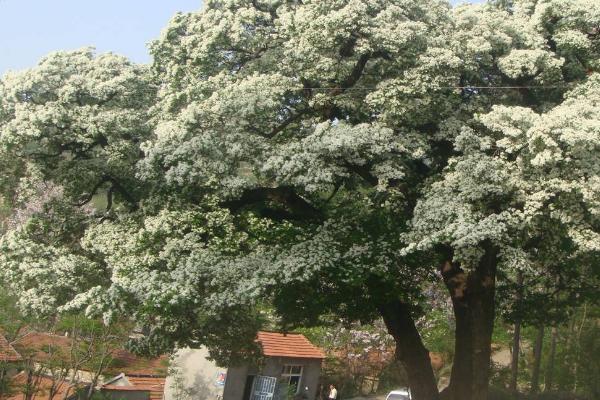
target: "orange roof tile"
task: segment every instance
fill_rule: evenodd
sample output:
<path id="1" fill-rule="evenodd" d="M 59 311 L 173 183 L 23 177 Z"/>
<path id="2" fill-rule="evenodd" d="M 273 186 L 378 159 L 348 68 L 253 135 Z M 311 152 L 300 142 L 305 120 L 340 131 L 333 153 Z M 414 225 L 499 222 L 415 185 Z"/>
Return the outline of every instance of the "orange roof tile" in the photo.
<path id="1" fill-rule="evenodd" d="M 10 384 L 15 393 L 7 398 L 3 399 L 10 400 L 24 400 L 26 396 L 22 393 L 17 393 L 20 387 L 26 384 L 27 376 L 23 371 L 13 377 Z M 53 382 L 51 378 L 44 376 L 39 376 L 39 385 L 37 385 L 37 390 L 34 394 L 32 400 L 46 400 L 48 397 L 49 391 L 52 386 Z M 54 398 L 57 399 L 61 399 L 66 395 L 70 396 L 75 394 L 75 386 L 67 382 L 64 382 L 59 385 L 58 390 Z"/>
<path id="2" fill-rule="evenodd" d="M 15 347 L 23 356 L 30 356 L 36 361 L 42 363 L 53 357 L 68 357 L 71 351 L 72 341 L 70 337 L 38 332 L 30 332 L 13 343 Z M 106 373 L 124 373 L 128 375 L 166 376 L 168 367 L 168 358 L 166 355 L 154 358 L 149 358 L 141 357 L 123 349 L 116 349 L 112 355 L 112 362 L 106 369 Z M 81 368 L 85 370 L 85 365 Z M 51 352 L 55 353 L 51 356 Z"/>
<path id="3" fill-rule="evenodd" d="M 26 357 L 30 357 L 37 362 L 45 362 L 52 358 L 66 358 L 70 355 L 72 342 L 71 338 L 47 333 L 35 332 L 31 331 L 12 343 L 19 353 Z"/>
<path id="4" fill-rule="evenodd" d="M 164 396 L 164 391 L 166 378 L 142 377 L 136 377 L 128 376 L 124 374 L 120 374 L 120 375 L 109 382 L 109 383 L 102 386 L 101 390 L 106 391 L 115 391 L 120 392 L 125 391 L 129 392 L 133 391 L 144 392 L 148 392 L 148 400 L 163 400 Z M 122 379 L 124 384 L 119 384 L 113 383 Z"/>
<path id="5" fill-rule="evenodd" d="M 116 385 L 103 385 L 101 389 L 103 390 L 118 391 L 150 391 L 149 387 L 136 386 Z"/>
<path id="6" fill-rule="evenodd" d="M 112 364 L 107 368 L 107 372 L 124 373 L 129 377 L 129 375 L 146 376 L 163 377 L 167 375 L 168 365 L 169 360 L 167 355 L 153 358 L 147 358 L 138 356 L 126 350 L 118 349 L 112 354 L 113 360 Z"/>
<path id="7" fill-rule="evenodd" d="M 21 356 L 7 340 L 4 336 L 0 334 L 0 362 L 13 362 L 21 360 Z"/>
<path id="8" fill-rule="evenodd" d="M 166 378 L 139 377 L 135 377 L 127 376 L 127 380 L 135 387 L 144 387 L 149 388 L 150 394 L 150 400 L 163 400 Z"/>
<path id="9" fill-rule="evenodd" d="M 288 334 L 260 331 L 258 334 L 257 340 L 261 345 L 264 356 L 277 357 L 309 358 L 324 359 L 325 355 L 323 351 L 311 343 L 304 335 L 296 333 L 286 333 Z"/>

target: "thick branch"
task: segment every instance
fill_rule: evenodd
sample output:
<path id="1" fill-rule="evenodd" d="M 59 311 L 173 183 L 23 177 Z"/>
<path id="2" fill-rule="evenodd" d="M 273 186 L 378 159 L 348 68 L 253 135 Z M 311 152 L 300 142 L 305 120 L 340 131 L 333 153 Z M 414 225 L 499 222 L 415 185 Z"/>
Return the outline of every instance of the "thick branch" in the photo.
<path id="1" fill-rule="evenodd" d="M 222 204 L 233 212 L 237 212 L 246 207 L 253 206 L 260 206 L 265 215 L 278 219 L 294 219 L 298 220 L 307 219 L 323 219 L 322 213 L 299 195 L 290 187 L 280 187 L 276 188 L 257 188 L 246 191 L 239 199 L 226 202 Z M 272 208 L 270 204 L 276 204 L 284 208 Z"/>
<path id="2" fill-rule="evenodd" d="M 58 157 L 63 153 L 61 149 L 60 151 L 59 151 L 55 153 L 46 153 L 32 152 L 27 155 L 38 158 L 54 158 Z"/>
<path id="3" fill-rule="evenodd" d="M 262 12 L 267 13 L 270 15 L 272 20 L 276 19 L 277 18 L 277 14 L 275 9 L 274 8 L 270 8 L 266 6 L 262 5 L 259 4 L 257 0 L 252 0 L 252 4 L 257 10 Z"/>
<path id="4" fill-rule="evenodd" d="M 108 189 L 107 194 L 107 201 L 106 212 L 108 213 L 112 208 L 113 203 L 113 199 L 114 187 L 112 186 Z"/>
<path id="5" fill-rule="evenodd" d="M 132 209 L 136 210 L 138 207 L 136 199 L 124 188 L 118 180 L 113 177 L 107 175 L 102 177 L 94 186 L 91 190 L 82 200 L 78 202 L 73 204 L 78 207 L 81 207 L 89 203 L 97 193 L 100 188 L 106 183 L 111 183 L 107 193 L 107 206 L 106 211 L 110 211 L 112 207 L 113 203 L 113 197 L 115 190 L 130 204 Z"/>
<path id="6" fill-rule="evenodd" d="M 368 167 L 364 165 L 359 165 L 348 163 L 344 166 L 350 171 L 361 177 L 367 183 L 372 186 L 376 186 L 378 183 L 377 177 L 373 176 L 370 171 Z"/>
<path id="7" fill-rule="evenodd" d="M 348 89 L 354 86 L 361 78 L 369 60 L 374 57 L 380 57 L 387 58 L 387 54 L 383 52 L 377 52 L 373 53 L 366 53 L 360 56 L 351 73 L 345 80 L 341 82 L 340 86 L 330 92 L 331 96 L 337 96 L 343 93 Z M 292 115 L 285 120 L 270 133 L 266 137 L 270 139 L 274 137 L 282 131 L 292 123 L 295 122 L 310 111 L 309 109 L 304 109 Z M 345 56 L 350 56 L 353 52 L 354 47 L 356 43 L 356 38 L 352 37 L 340 50 L 340 55 Z M 304 93 L 306 97 L 312 97 L 312 88 L 308 87 L 312 83 L 308 82 L 304 82 Z"/>
<path id="8" fill-rule="evenodd" d="M 345 90 L 355 85 L 361 77 L 366 66 L 372 55 L 371 53 L 366 53 L 360 56 L 351 73 L 342 83 L 341 86 L 342 89 Z"/>
<path id="9" fill-rule="evenodd" d="M 335 196 L 338 192 L 343 183 L 339 182 L 337 184 L 336 182 L 334 189 L 331 194 L 326 200 L 325 203 L 328 204 Z"/>
<path id="10" fill-rule="evenodd" d="M 396 343 L 395 357 L 404 364 L 408 379 L 412 397 L 411 398 L 415 400 L 435 400 L 439 398 L 436 382 L 431 363 L 428 349 L 424 345 L 422 339 L 416 327 L 409 305 L 397 300 L 393 300 L 377 307 L 382 317 L 390 334 L 394 339 Z"/>
<path id="11" fill-rule="evenodd" d="M 116 179 L 113 177 L 108 177 L 108 180 L 112 183 L 111 190 L 116 190 L 130 205 L 132 209 L 133 210 L 137 210 L 138 206 L 137 201 L 130 192 L 126 190 L 124 186 Z"/>
<path id="12" fill-rule="evenodd" d="M 285 120 L 268 134 L 265 137 L 269 139 L 273 138 L 281 132 L 291 124 L 297 121 L 304 115 L 309 111 L 307 110 L 301 110 L 296 113 L 292 115 Z"/>
<path id="13" fill-rule="evenodd" d="M 80 207 L 85 205 L 91 201 L 94 195 L 96 195 L 97 191 L 99 190 L 101 186 L 109 181 L 109 177 L 103 177 L 92 189 L 82 200 L 74 204 L 76 206 Z"/>
<path id="14" fill-rule="evenodd" d="M 340 49 L 339 52 L 340 56 L 345 57 L 351 57 L 354 53 L 355 46 L 357 42 L 358 38 L 358 35 L 354 34 L 353 34 Z"/>
<path id="15" fill-rule="evenodd" d="M 440 270 L 443 280 L 451 295 L 452 299 L 462 302 L 465 295 L 467 283 L 467 276 L 464 270 L 459 265 L 448 260 L 441 265 Z"/>

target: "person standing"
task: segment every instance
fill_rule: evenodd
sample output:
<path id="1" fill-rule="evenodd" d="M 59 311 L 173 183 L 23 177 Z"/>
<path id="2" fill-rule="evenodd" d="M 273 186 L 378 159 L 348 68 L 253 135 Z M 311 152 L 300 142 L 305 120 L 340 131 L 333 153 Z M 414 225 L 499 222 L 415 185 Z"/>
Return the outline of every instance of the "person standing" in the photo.
<path id="1" fill-rule="evenodd" d="M 338 395 L 337 392 L 337 390 L 333 384 L 330 384 L 329 388 L 330 388 L 329 394 L 328 396 L 328 400 L 336 400 Z"/>

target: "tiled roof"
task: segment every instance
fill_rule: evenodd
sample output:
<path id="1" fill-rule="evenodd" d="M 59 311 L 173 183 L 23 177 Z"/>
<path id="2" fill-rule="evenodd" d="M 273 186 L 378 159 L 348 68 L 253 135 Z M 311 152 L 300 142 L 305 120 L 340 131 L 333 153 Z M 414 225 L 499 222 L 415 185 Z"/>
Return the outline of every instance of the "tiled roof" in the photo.
<path id="1" fill-rule="evenodd" d="M 165 384 L 166 378 L 137 377 L 127 376 L 127 380 L 136 387 L 144 387 L 149 388 L 150 394 L 150 400 L 163 400 Z"/>
<path id="2" fill-rule="evenodd" d="M 47 361 L 51 358 L 66 358 L 70 355 L 72 342 L 71 338 L 47 333 L 34 332 L 29 332 L 12 343 L 19 353 L 25 357 L 31 357 L 34 361 L 42 363 Z"/>
<path id="3" fill-rule="evenodd" d="M 114 351 L 112 364 L 107 368 L 107 372 L 124 373 L 129 377 L 130 375 L 141 376 L 163 377 L 167 375 L 168 365 L 168 356 L 164 355 L 159 357 L 151 358 L 140 357 L 128 351 L 121 349 Z"/>
<path id="4" fill-rule="evenodd" d="M 23 371 L 12 378 L 10 384 L 14 391 L 16 393 L 8 397 L 3 397 L 3 399 L 10 400 L 24 400 L 26 396 L 22 393 L 17 393 L 20 387 L 24 386 L 27 380 L 27 376 Z M 32 400 L 44 400 L 48 399 L 49 391 L 52 386 L 53 382 L 51 378 L 44 376 L 39 376 L 39 385 L 36 392 L 32 398 Z M 75 386 L 68 383 L 69 382 L 64 382 L 59 385 L 58 390 L 54 398 L 57 399 L 62 399 L 66 395 L 70 397 L 75 394 Z"/>
<path id="5" fill-rule="evenodd" d="M 129 392 L 133 391 L 142 392 L 147 392 L 150 400 L 163 400 L 164 396 L 164 390 L 166 378 L 142 377 L 137 377 L 127 376 L 124 374 L 120 374 L 119 376 L 108 382 L 108 384 L 103 385 L 101 389 L 103 391 Z"/>
<path id="6" fill-rule="evenodd" d="M 24 356 L 30 356 L 36 361 L 42 363 L 49 359 L 63 356 L 68 357 L 71 351 L 72 339 L 70 337 L 38 332 L 30 332 L 13 343 L 18 352 Z M 106 373 L 124 373 L 128 375 L 141 375 L 162 377 L 167 375 L 168 363 L 168 357 L 164 356 L 153 358 L 148 358 L 137 356 L 132 353 L 122 349 L 116 349 L 112 355 L 112 363 L 106 369 Z M 85 371 L 85 365 L 81 368 Z M 52 353 L 48 350 L 52 348 Z"/>
<path id="7" fill-rule="evenodd" d="M 258 333 L 257 341 L 261 344 L 263 354 L 266 356 L 275 357 L 312 358 L 319 359 L 324 359 L 325 355 L 323 351 L 311 343 L 304 335 L 296 333 L 286 333 L 288 334 L 262 331 Z"/>
<path id="8" fill-rule="evenodd" d="M 148 387 L 136 386 L 114 385 L 103 385 L 101 389 L 103 390 L 118 391 L 141 391 L 146 392 L 150 390 Z"/>
<path id="9" fill-rule="evenodd" d="M 0 335 L 0 362 L 12 362 L 22 360 L 20 355 L 7 340 L 1 333 Z"/>

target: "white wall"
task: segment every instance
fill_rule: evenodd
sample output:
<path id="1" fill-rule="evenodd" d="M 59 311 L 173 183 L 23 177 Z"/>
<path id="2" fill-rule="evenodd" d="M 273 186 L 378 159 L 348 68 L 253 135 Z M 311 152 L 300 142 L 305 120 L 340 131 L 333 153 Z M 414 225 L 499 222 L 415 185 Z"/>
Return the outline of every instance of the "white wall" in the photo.
<path id="1" fill-rule="evenodd" d="M 171 364 L 169 375 L 166 380 L 165 389 L 165 400 L 215 400 L 223 394 L 223 387 L 216 384 L 219 373 L 226 373 L 227 369 L 218 367 L 214 362 L 207 359 L 209 352 L 204 348 L 198 349 L 180 349 L 176 354 L 174 360 Z M 177 374 L 171 372 L 171 370 L 178 371 L 179 379 L 176 378 Z M 189 393 L 189 396 L 181 392 L 183 391 Z"/>

